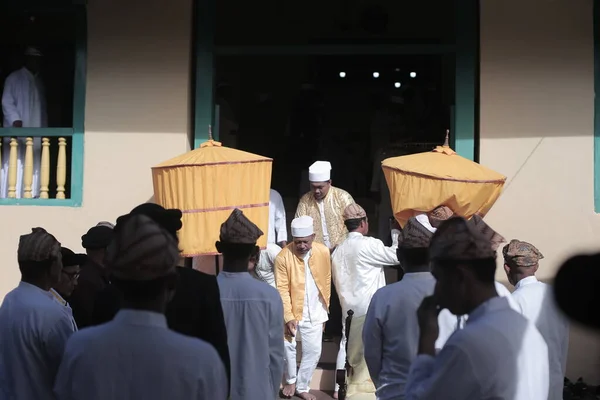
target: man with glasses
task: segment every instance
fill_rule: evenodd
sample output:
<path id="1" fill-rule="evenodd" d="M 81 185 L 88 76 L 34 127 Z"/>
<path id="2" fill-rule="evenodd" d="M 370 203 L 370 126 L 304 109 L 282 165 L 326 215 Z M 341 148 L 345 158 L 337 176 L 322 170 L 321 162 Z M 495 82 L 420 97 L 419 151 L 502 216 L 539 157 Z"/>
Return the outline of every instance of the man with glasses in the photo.
<path id="1" fill-rule="evenodd" d="M 73 313 L 68 301 L 77 284 L 80 272 L 80 265 L 85 264 L 86 256 L 83 254 L 77 254 L 65 247 L 61 247 L 62 260 L 63 266 L 60 279 L 59 281 L 50 291 L 56 301 L 64 307 L 64 310 L 67 314 L 72 322 L 75 331 L 77 330 L 77 326 L 73 317 Z"/>

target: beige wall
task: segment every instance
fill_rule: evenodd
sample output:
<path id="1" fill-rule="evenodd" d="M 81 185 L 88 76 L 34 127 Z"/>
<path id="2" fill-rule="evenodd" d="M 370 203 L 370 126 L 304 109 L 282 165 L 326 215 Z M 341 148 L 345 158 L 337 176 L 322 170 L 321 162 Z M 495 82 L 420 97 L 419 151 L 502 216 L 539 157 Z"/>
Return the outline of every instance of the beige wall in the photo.
<path id="1" fill-rule="evenodd" d="M 163 0 L 90 0 L 88 19 L 88 58 L 83 207 L 79 208 L 45 207 L 1 207 L 2 218 L 9 214 L 12 223 L 3 225 L 0 252 L 3 256 L 0 284 L 0 299 L 15 286 L 19 278 L 16 251 L 19 236 L 35 226 L 45 227 L 65 245 L 75 250 L 81 250 L 81 235 L 100 220 L 112 221 L 138 204 L 149 200 L 153 195 L 150 167 L 189 150 L 190 114 L 190 94 L 191 0 L 172 0 L 167 8 Z"/>
<path id="2" fill-rule="evenodd" d="M 481 102 L 480 107 L 481 163 L 508 176 L 506 189 L 486 220 L 508 239 L 516 238 L 534 243 L 546 255 L 540 270 L 542 278 L 551 279 L 562 261 L 575 252 L 600 250 L 600 217 L 594 213 L 593 192 L 593 119 L 594 115 L 593 36 L 592 0 L 573 1 L 569 0 L 481 0 Z M 600 364 L 600 349 L 596 335 L 574 328 L 571 341 L 568 374 L 572 379 L 582 375 L 591 381 L 597 381 Z M 505 278 L 499 269 L 499 277 Z"/>

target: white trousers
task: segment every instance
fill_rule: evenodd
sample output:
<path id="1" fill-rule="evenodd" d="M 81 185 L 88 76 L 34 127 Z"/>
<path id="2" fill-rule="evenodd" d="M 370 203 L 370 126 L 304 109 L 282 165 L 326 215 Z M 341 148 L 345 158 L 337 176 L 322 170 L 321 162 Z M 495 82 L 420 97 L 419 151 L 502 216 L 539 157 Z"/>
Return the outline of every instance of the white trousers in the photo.
<path id="1" fill-rule="evenodd" d="M 337 356 L 336 363 L 336 370 L 345 369 L 346 353 L 346 345 L 347 339 L 345 335 L 345 327 L 346 317 L 342 317 L 342 336 L 339 349 Z M 339 385 L 335 382 L 335 392 L 339 392 Z M 347 311 L 346 313 L 342 315 L 347 315 Z"/>
<path id="2" fill-rule="evenodd" d="M 284 377 L 286 385 L 296 383 L 296 393 L 303 393 L 309 392 L 311 379 L 319 361 L 322 350 L 322 343 L 323 325 L 322 323 L 314 325 L 309 322 L 299 322 L 297 332 L 300 336 L 302 344 L 302 353 L 300 366 L 297 372 L 296 353 L 296 338 L 294 337 L 291 342 L 285 341 Z"/>

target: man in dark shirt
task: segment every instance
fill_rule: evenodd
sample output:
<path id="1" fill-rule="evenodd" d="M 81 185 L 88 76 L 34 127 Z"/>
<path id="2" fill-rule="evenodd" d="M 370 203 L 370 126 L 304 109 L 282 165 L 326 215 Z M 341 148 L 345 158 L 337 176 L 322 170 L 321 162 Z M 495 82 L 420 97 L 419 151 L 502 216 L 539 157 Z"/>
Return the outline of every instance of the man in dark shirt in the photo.
<path id="1" fill-rule="evenodd" d="M 213 345 L 219 354 L 225 366 L 228 378 L 230 377 L 230 360 L 225 323 L 220 300 L 220 294 L 216 277 L 185 267 L 177 267 L 178 283 L 175 295 L 167 307 L 166 316 L 169 328 L 179 333 L 201 339 Z M 133 209 L 130 214 L 119 217 L 117 224 L 132 215 L 141 214 L 148 216 L 173 235 L 177 236 L 177 232 L 182 226 L 181 219 L 182 215 L 181 211 L 176 209 L 165 209 L 157 204 L 145 203 Z M 120 294 L 113 286 L 109 284 L 96 300 L 94 315 L 94 324 L 100 324 L 111 320 L 120 308 Z"/>

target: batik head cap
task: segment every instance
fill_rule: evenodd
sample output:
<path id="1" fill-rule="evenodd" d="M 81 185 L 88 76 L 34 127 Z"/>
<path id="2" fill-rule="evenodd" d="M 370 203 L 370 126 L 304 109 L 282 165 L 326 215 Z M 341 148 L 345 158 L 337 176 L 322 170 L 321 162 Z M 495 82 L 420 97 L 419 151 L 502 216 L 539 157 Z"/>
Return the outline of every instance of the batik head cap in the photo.
<path id="1" fill-rule="evenodd" d="M 443 205 L 437 207 L 429 213 L 428 214 L 429 217 L 432 222 L 436 222 L 440 223 L 449 219 L 454 215 L 453 211 L 448 207 Z"/>
<path id="2" fill-rule="evenodd" d="M 111 273 L 115 278 L 128 281 L 149 281 L 169 275 L 175 272 L 175 268 L 179 260 L 178 244 L 175 238 L 147 215 L 137 214 L 125 219 L 121 227 L 117 222 L 115 238 L 107 249 L 106 262 Z"/>
<path id="3" fill-rule="evenodd" d="M 346 221 L 346 220 L 359 219 L 365 218 L 368 216 L 367 215 L 364 209 L 359 205 L 355 203 L 349 205 L 344 209 L 343 214 L 343 220 Z"/>
<path id="4" fill-rule="evenodd" d="M 220 226 L 220 236 L 219 240 L 224 243 L 237 244 L 248 244 L 252 245 L 256 243 L 260 237 L 264 234 L 257 225 L 256 225 L 245 216 L 241 210 L 235 209 L 230 215 L 228 219 Z"/>
<path id="5" fill-rule="evenodd" d="M 310 236 L 314 234 L 314 222 L 312 217 L 308 216 L 301 216 L 293 220 L 291 224 L 291 228 L 292 236 L 296 238 L 301 238 Z"/>
<path id="6" fill-rule="evenodd" d="M 436 260 L 459 261 L 472 261 L 486 259 L 495 257 L 497 246 L 492 242 L 491 238 L 499 235 L 486 225 L 487 229 L 483 229 L 481 223 L 477 225 L 473 224 L 461 217 L 454 217 L 442 223 L 432 238 L 429 250 L 430 260 Z"/>
<path id="7" fill-rule="evenodd" d="M 503 251 L 503 256 L 506 264 L 510 266 L 519 267 L 532 267 L 537 265 L 540 259 L 545 258 L 542 254 L 536 247 L 529 243 L 513 239 L 510 243 L 504 246 Z"/>
<path id="8" fill-rule="evenodd" d="M 315 161 L 309 168 L 309 182 L 325 182 L 330 180 L 330 176 L 332 167 L 330 162 L 326 161 Z"/>
<path id="9" fill-rule="evenodd" d="M 428 248 L 430 244 L 433 234 L 426 228 L 414 217 L 411 217 L 406 223 L 398 239 L 398 247 L 405 249 Z"/>
<path id="10" fill-rule="evenodd" d="M 42 228 L 37 227 L 32 229 L 32 233 L 20 236 L 17 254 L 18 256 L 18 262 L 40 262 L 58 258 L 60 253 L 61 246 L 55 237 Z"/>

